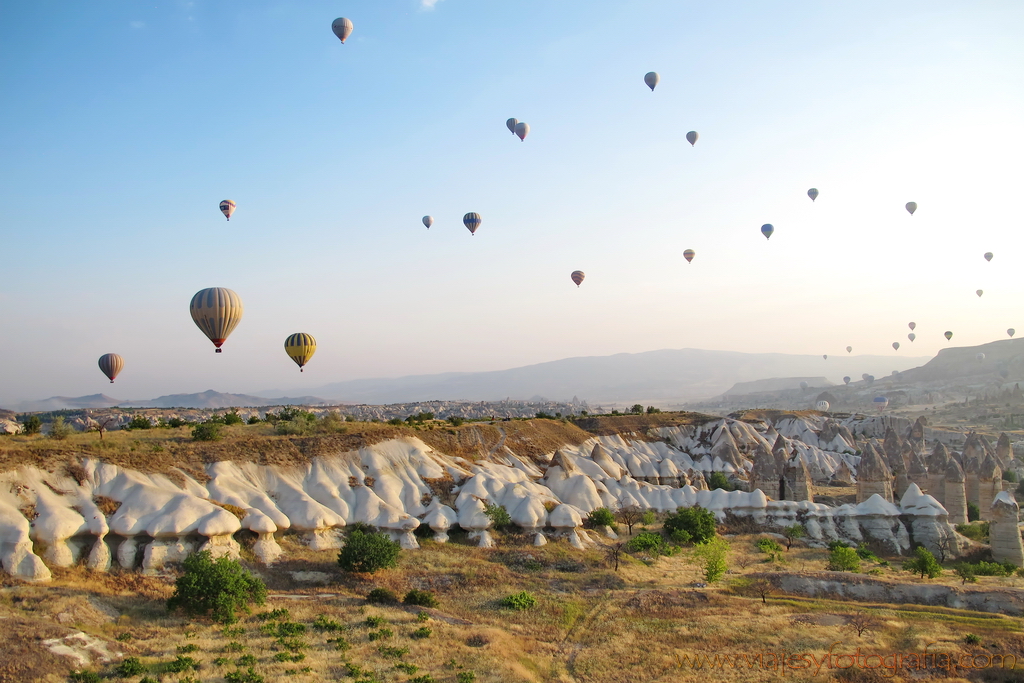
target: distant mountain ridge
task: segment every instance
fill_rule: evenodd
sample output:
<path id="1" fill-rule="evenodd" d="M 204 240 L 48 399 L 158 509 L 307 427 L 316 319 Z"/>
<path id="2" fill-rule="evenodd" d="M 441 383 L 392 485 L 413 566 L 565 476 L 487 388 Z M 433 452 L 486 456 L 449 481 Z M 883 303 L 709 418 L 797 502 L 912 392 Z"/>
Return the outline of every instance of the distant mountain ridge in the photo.
<path id="1" fill-rule="evenodd" d="M 235 407 L 258 407 L 282 405 L 327 405 L 333 402 L 314 396 L 288 397 L 269 398 L 239 394 L 223 393 L 210 390 L 200 393 L 167 395 L 149 400 L 122 400 L 99 394 L 75 398 L 65 397 L 53 397 L 40 401 L 24 402 L 14 407 L 18 412 L 41 412 L 70 409 L 93 409 L 108 408 L 113 406 L 143 408 L 202 408 L 215 409 Z"/>

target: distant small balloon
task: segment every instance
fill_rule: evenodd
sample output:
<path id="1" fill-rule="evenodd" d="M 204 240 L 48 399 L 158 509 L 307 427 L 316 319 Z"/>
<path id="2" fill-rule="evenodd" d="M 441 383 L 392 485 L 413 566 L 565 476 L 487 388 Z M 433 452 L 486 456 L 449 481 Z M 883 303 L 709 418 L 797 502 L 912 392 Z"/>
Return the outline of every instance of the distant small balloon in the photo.
<path id="1" fill-rule="evenodd" d="M 809 385 L 806 381 L 801 381 L 799 386 L 802 390 L 806 390 L 807 389 Z"/>
<path id="2" fill-rule="evenodd" d="M 912 216 L 918 208 L 917 202 L 908 202 L 906 205 L 906 209 Z"/>
<path id="3" fill-rule="evenodd" d="M 464 215 L 464 224 L 474 236 L 476 231 L 482 223 L 482 219 L 479 213 L 471 212 Z"/>
<path id="4" fill-rule="evenodd" d="M 1007 378 L 1009 374 L 1008 370 L 1004 369 L 1000 370 L 999 374 L 1003 379 Z"/>
<path id="5" fill-rule="evenodd" d="M 515 134 L 515 130 L 517 123 L 518 125 L 518 120 L 514 118 L 510 118 L 506 121 L 506 125 L 512 134 Z"/>
<path id="6" fill-rule="evenodd" d="M 523 122 L 518 122 L 515 126 L 515 134 L 519 137 L 521 141 L 524 141 L 526 136 L 530 133 L 530 127 L 527 123 Z"/>
<path id="7" fill-rule="evenodd" d="M 844 384 L 848 385 L 851 381 L 851 377 L 849 376 L 844 376 L 843 378 Z"/>
<path id="8" fill-rule="evenodd" d="M 908 338 L 912 343 L 916 338 L 916 334 L 912 332 L 908 334 Z"/>
<path id="9" fill-rule="evenodd" d="M 232 200 L 224 200 L 219 203 L 219 208 L 225 216 L 228 221 L 236 208 L 236 203 Z"/>
<path id="10" fill-rule="evenodd" d="M 977 289 L 976 292 L 977 296 L 980 297 L 983 295 L 983 290 L 981 289 Z"/>
<path id="11" fill-rule="evenodd" d="M 852 353 L 852 346 L 847 346 L 846 349 L 848 353 Z"/>
<path id="12" fill-rule="evenodd" d="M 987 356 L 983 353 L 979 353 L 975 356 L 979 363 L 980 362 L 984 361 L 986 357 Z"/>
<path id="13" fill-rule="evenodd" d="M 654 72 L 648 72 L 644 77 L 644 81 L 653 92 L 660 81 L 660 77 L 658 73 Z"/>
<path id="14" fill-rule="evenodd" d="M 336 18 L 332 23 L 332 30 L 343 44 L 353 31 L 353 24 L 348 18 Z"/>
<path id="15" fill-rule="evenodd" d="M 1015 329 L 1013 328 L 1008 328 L 1007 331 L 1008 336 L 1012 338 L 1013 337 L 1015 333 Z"/>
<path id="16" fill-rule="evenodd" d="M 863 373 L 862 375 L 862 379 L 866 381 L 872 376 L 867 373 Z"/>
<path id="17" fill-rule="evenodd" d="M 434 220 L 431 215 L 427 215 L 422 218 L 423 225 L 424 224 L 428 230 L 433 224 Z"/>
<path id="18" fill-rule="evenodd" d="M 913 331 L 914 330 L 916 329 L 916 322 L 909 322 L 908 325 L 909 329 Z"/>
<path id="19" fill-rule="evenodd" d="M 992 260 L 993 256 L 994 256 L 992 252 L 986 252 L 984 255 L 985 260 L 989 262 Z"/>
<path id="20" fill-rule="evenodd" d="M 686 249 L 683 253 L 684 258 L 686 259 L 688 263 L 692 262 L 696 252 L 692 249 Z"/>
<path id="21" fill-rule="evenodd" d="M 953 335 L 954 334 L 950 331 L 946 331 L 944 334 L 945 338 L 948 340 L 950 340 Z"/>
<path id="22" fill-rule="evenodd" d="M 770 224 L 764 224 L 761 228 L 761 232 L 767 239 L 771 239 L 770 238 L 774 232 L 774 227 Z"/>
<path id="23" fill-rule="evenodd" d="M 893 341 L 892 346 L 894 349 L 894 350 L 898 350 L 900 346 L 900 343 L 898 342 L 894 342 Z"/>
<path id="24" fill-rule="evenodd" d="M 822 412 L 826 412 L 829 410 L 830 404 L 827 400 L 821 400 L 816 403 L 816 409 Z"/>
<path id="25" fill-rule="evenodd" d="M 579 287 L 584 280 L 585 276 L 584 272 L 579 270 L 571 272 L 571 278 L 574 283 Z"/>
<path id="26" fill-rule="evenodd" d="M 689 131 L 686 135 L 687 142 L 690 142 L 691 146 L 694 146 L 699 137 L 698 133 L 695 131 Z"/>
<path id="27" fill-rule="evenodd" d="M 827 360 L 828 357 L 827 354 L 823 354 L 823 359 L 826 360 Z"/>
<path id="28" fill-rule="evenodd" d="M 815 188 L 811 188 L 807 191 L 807 195 L 812 199 L 812 202 L 816 200 L 817 196 L 819 195 L 819 191 Z"/>
<path id="29" fill-rule="evenodd" d="M 873 399 L 873 403 L 877 406 L 880 412 L 884 410 L 888 403 L 887 397 L 882 396 L 878 396 Z"/>

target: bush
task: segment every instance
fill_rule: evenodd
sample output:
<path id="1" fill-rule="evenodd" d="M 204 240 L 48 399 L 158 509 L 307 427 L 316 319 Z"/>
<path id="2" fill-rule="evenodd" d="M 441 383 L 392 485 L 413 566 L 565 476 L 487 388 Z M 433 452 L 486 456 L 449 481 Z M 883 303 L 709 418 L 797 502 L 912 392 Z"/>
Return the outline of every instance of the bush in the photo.
<path id="1" fill-rule="evenodd" d="M 493 529 L 502 531 L 512 526 L 512 521 L 510 515 L 504 507 L 492 504 L 484 500 L 484 514 L 491 520 Z"/>
<path id="2" fill-rule="evenodd" d="M 916 574 L 920 574 L 922 579 L 926 577 L 930 579 L 939 576 L 942 572 L 942 567 L 935 558 L 933 554 L 923 547 L 920 546 L 915 549 L 915 558 L 906 560 L 903 564 L 903 569 Z"/>
<path id="3" fill-rule="evenodd" d="M 188 421 L 178 417 L 174 417 L 167 421 L 167 426 L 170 428 L 178 428 L 186 426 L 189 424 Z"/>
<path id="4" fill-rule="evenodd" d="M 180 673 L 185 672 L 191 669 L 198 669 L 200 665 L 198 661 L 193 658 L 183 655 L 179 655 L 176 659 L 170 662 L 165 665 L 166 671 L 173 673 Z"/>
<path id="5" fill-rule="evenodd" d="M 395 543 L 385 534 L 377 532 L 367 533 L 357 529 L 350 533 L 337 559 L 338 564 L 343 570 L 351 572 L 363 572 L 372 573 L 379 570 L 396 566 L 400 548 L 399 544 Z"/>
<path id="6" fill-rule="evenodd" d="M 244 424 L 244 420 L 238 413 L 236 409 L 232 409 L 232 410 L 226 413 L 222 417 L 223 423 L 226 425 L 237 425 Z"/>
<path id="7" fill-rule="evenodd" d="M 413 589 L 408 592 L 402 601 L 406 604 L 434 608 L 438 607 L 439 603 L 435 595 L 429 591 L 419 590 Z"/>
<path id="8" fill-rule="evenodd" d="M 588 515 L 587 521 L 591 526 L 599 528 L 607 526 L 611 527 L 615 527 L 615 519 L 613 513 L 607 508 L 602 507 L 594 510 Z"/>
<path id="9" fill-rule="evenodd" d="M 66 423 L 63 416 L 57 416 L 52 421 L 48 437 L 55 440 L 65 440 L 75 431 L 72 427 Z"/>
<path id="10" fill-rule="evenodd" d="M 146 430 L 151 429 L 153 425 L 148 418 L 143 415 L 137 414 L 132 417 L 132 419 L 121 429 L 132 430 Z"/>
<path id="11" fill-rule="evenodd" d="M 977 574 L 974 567 L 972 565 L 965 563 L 961 563 L 954 565 L 953 570 L 961 580 L 963 586 L 967 583 L 977 583 Z"/>
<path id="12" fill-rule="evenodd" d="M 146 673 L 147 667 L 136 657 L 128 657 L 118 664 L 114 669 L 114 675 L 123 678 L 138 676 Z"/>
<path id="13" fill-rule="evenodd" d="M 710 490 L 722 489 L 726 491 L 733 490 L 725 474 L 719 471 L 711 473 L 707 483 Z"/>
<path id="14" fill-rule="evenodd" d="M 371 628 L 375 628 L 384 625 L 386 621 L 383 617 L 375 616 L 371 616 L 366 618 L 365 625 Z"/>
<path id="15" fill-rule="evenodd" d="M 256 673 L 253 666 L 244 671 L 240 669 L 223 675 L 226 683 L 265 683 L 264 677 Z"/>
<path id="16" fill-rule="evenodd" d="M 693 557 L 702 567 L 702 572 L 706 582 L 711 583 L 716 582 L 724 576 L 727 570 L 726 556 L 730 547 L 726 540 L 719 538 L 713 538 L 695 546 Z"/>
<path id="17" fill-rule="evenodd" d="M 805 536 L 806 532 L 804 528 L 801 524 L 796 524 L 785 527 L 782 531 L 787 543 L 786 549 L 789 550 L 791 548 L 794 541 Z"/>
<path id="18" fill-rule="evenodd" d="M 344 626 L 335 620 L 325 616 L 326 615 L 319 615 L 314 621 L 312 625 L 315 630 L 322 632 L 335 632 L 344 630 Z"/>
<path id="19" fill-rule="evenodd" d="M 659 533 L 645 531 L 640 533 L 629 541 L 626 545 L 626 551 L 636 553 L 645 553 L 657 556 L 666 551 L 664 539 Z"/>
<path id="20" fill-rule="evenodd" d="M 411 633 L 410 637 L 414 639 L 424 639 L 430 637 L 432 633 L 432 629 L 426 626 L 422 626 Z"/>
<path id="21" fill-rule="evenodd" d="M 184 574 L 176 580 L 174 593 L 167 601 L 168 610 L 180 609 L 190 616 L 210 616 L 215 621 L 226 624 L 236 622 L 236 609 L 249 613 L 249 603 L 261 605 L 265 602 L 267 591 L 263 582 L 243 568 L 238 562 L 224 557 L 213 559 L 209 550 L 187 556 L 183 564 Z"/>
<path id="22" fill-rule="evenodd" d="M 221 426 L 217 423 L 208 421 L 196 425 L 192 430 L 192 439 L 195 441 L 214 441 L 218 440 L 222 437 L 221 430 Z"/>
<path id="23" fill-rule="evenodd" d="M 840 545 L 833 548 L 830 553 L 826 569 L 832 571 L 858 572 L 860 568 L 860 559 L 854 549 L 844 545 Z"/>
<path id="24" fill-rule="evenodd" d="M 537 602 L 536 598 L 530 593 L 526 591 L 512 594 L 502 599 L 500 603 L 501 608 L 513 610 L 523 610 L 530 609 L 536 606 Z"/>
<path id="25" fill-rule="evenodd" d="M 968 522 L 974 522 L 980 520 L 980 509 L 978 505 L 972 502 L 967 502 L 967 516 Z"/>
<path id="26" fill-rule="evenodd" d="M 974 634 L 968 634 L 963 638 L 966 644 L 976 645 L 981 643 L 981 639 L 978 635 Z"/>
<path id="27" fill-rule="evenodd" d="M 97 673 L 85 670 L 74 670 L 69 673 L 69 681 L 76 683 L 101 683 L 101 677 Z M 35 434 L 39 432 L 31 432 Z"/>
<path id="28" fill-rule="evenodd" d="M 1014 575 L 1016 569 L 1015 565 L 1009 562 L 1003 563 L 980 561 L 975 563 L 963 563 L 957 566 L 963 566 L 970 567 L 975 576 L 993 576 L 997 577 Z"/>
<path id="29" fill-rule="evenodd" d="M 1012 470 L 1006 470 L 1002 472 L 1002 480 L 1012 483 L 1018 483 L 1018 478 L 1016 473 Z"/>
<path id="30" fill-rule="evenodd" d="M 989 522 L 979 522 L 981 523 L 958 524 L 955 528 L 958 533 L 972 540 L 982 543 L 988 543 L 990 527 Z"/>
<path id="31" fill-rule="evenodd" d="M 640 404 L 634 404 L 630 409 L 630 414 L 642 414 L 644 411 L 644 407 Z"/>
<path id="32" fill-rule="evenodd" d="M 755 546 L 762 552 L 771 555 L 782 551 L 781 545 L 773 539 L 769 537 L 764 537 L 757 540 Z"/>
<path id="33" fill-rule="evenodd" d="M 683 538 L 684 534 L 676 534 L 677 531 L 684 532 L 687 537 L 684 542 L 689 541 L 698 544 L 710 541 L 715 535 L 716 521 L 713 513 L 698 506 L 686 508 L 679 508 L 676 512 L 669 515 L 664 522 L 664 529 L 674 541 L 678 538 Z"/>
<path id="34" fill-rule="evenodd" d="M 30 415 L 28 416 L 22 416 L 22 433 L 26 435 L 32 435 L 40 433 L 42 426 L 42 421 L 38 415 Z M 87 675 L 93 673 L 83 671 L 81 675 Z"/>
<path id="35" fill-rule="evenodd" d="M 465 671 L 457 673 L 456 678 L 457 683 L 475 683 L 476 677 L 475 672 L 471 671 Z"/>
<path id="36" fill-rule="evenodd" d="M 270 611 L 261 613 L 254 616 L 255 619 L 261 621 L 285 620 L 290 618 L 290 611 L 286 608 L 279 608 Z"/>
<path id="37" fill-rule="evenodd" d="M 647 509 L 641 516 L 641 524 L 646 527 L 653 525 L 656 521 L 656 515 L 653 510 Z"/>
<path id="38" fill-rule="evenodd" d="M 375 588 L 369 592 L 369 593 L 366 597 L 367 602 L 374 604 L 397 604 L 399 601 L 398 596 L 393 592 L 385 588 Z"/>
<path id="39" fill-rule="evenodd" d="M 257 415 L 253 415 L 248 419 L 247 424 L 252 425 L 259 424 L 264 421 Z"/>
<path id="40" fill-rule="evenodd" d="M 463 418 L 455 416 L 451 416 L 446 419 L 453 427 L 461 426 L 464 422 Z"/>
<path id="41" fill-rule="evenodd" d="M 373 631 L 368 633 L 368 641 L 374 641 L 393 637 L 393 630 L 386 628 L 382 628 L 377 631 Z"/>

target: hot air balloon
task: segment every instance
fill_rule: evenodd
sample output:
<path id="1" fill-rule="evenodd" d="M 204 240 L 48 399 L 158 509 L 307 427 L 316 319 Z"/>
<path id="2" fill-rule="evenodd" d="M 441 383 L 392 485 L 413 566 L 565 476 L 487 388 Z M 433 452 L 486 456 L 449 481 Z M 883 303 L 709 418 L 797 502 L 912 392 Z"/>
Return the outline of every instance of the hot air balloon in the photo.
<path id="1" fill-rule="evenodd" d="M 991 261 L 994 255 L 992 252 L 986 252 L 984 255 L 985 260 L 989 262 Z"/>
<path id="2" fill-rule="evenodd" d="M 976 294 L 979 298 L 983 295 L 983 291 L 982 289 L 978 289 L 977 291 L 976 289 Z"/>
<path id="3" fill-rule="evenodd" d="M 768 240 L 773 235 L 774 229 L 773 225 L 769 224 L 764 224 L 761 228 L 762 233 Z"/>
<path id="4" fill-rule="evenodd" d="M 874 406 L 877 406 L 880 412 L 884 411 L 888 403 L 887 397 L 882 396 L 878 396 L 873 399 Z"/>
<path id="5" fill-rule="evenodd" d="M 906 209 L 912 216 L 918 208 L 917 202 L 908 202 L 906 205 Z"/>
<path id="6" fill-rule="evenodd" d="M 313 336 L 305 333 L 295 333 L 286 338 L 284 345 L 285 350 L 287 354 L 300 368 L 300 372 L 303 372 L 304 365 L 308 363 L 316 351 L 316 342 Z"/>
<path id="7" fill-rule="evenodd" d="M 1003 379 L 1007 378 L 1009 374 L 1008 370 L 1004 369 L 1000 370 L 999 374 Z"/>
<path id="8" fill-rule="evenodd" d="M 909 322 L 908 325 L 909 329 L 912 331 L 916 329 L 916 322 Z"/>
<path id="9" fill-rule="evenodd" d="M 953 335 L 954 334 L 950 331 L 946 331 L 944 334 L 944 335 L 948 342 L 949 339 L 950 340 Z"/>
<path id="10" fill-rule="evenodd" d="M 232 200 L 224 200 L 220 202 L 219 207 L 220 211 L 224 214 L 227 220 L 230 220 L 230 218 L 236 208 L 236 203 Z"/>
<path id="11" fill-rule="evenodd" d="M 867 380 L 872 376 L 867 373 L 863 373 L 862 376 L 862 380 L 868 381 Z"/>
<path id="12" fill-rule="evenodd" d="M 893 350 L 898 350 L 900 346 L 899 342 L 894 342 L 893 341 L 892 346 L 895 349 Z"/>
<path id="13" fill-rule="evenodd" d="M 243 315 L 244 309 L 241 299 L 234 291 L 224 288 L 209 288 L 202 290 L 195 294 L 190 303 L 190 313 L 195 323 L 208 337 L 215 344 L 217 354 L 222 352 L 221 346 L 240 321 Z"/>
<path id="14" fill-rule="evenodd" d="M 699 137 L 698 133 L 695 131 L 689 131 L 686 135 L 687 141 L 693 146 L 694 146 Z"/>
<path id="15" fill-rule="evenodd" d="M 518 125 L 518 120 L 514 118 L 510 118 L 506 121 L 506 125 L 512 134 L 515 134 L 515 130 L 517 123 Z"/>
<path id="16" fill-rule="evenodd" d="M 908 334 L 908 338 L 912 343 L 916 338 L 916 334 L 912 332 Z"/>
<path id="17" fill-rule="evenodd" d="M 521 141 L 524 141 L 526 136 L 530 133 L 530 128 L 528 124 L 524 122 L 518 122 L 515 126 L 514 134 L 519 137 Z"/>
<path id="18" fill-rule="evenodd" d="M 106 353 L 98 359 L 98 364 L 103 374 L 107 376 L 111 383 L 114 383 L 114 380 L 123 368 L 124 364 L 124 360 L 120 355 L 112 353 Z"/>
<path id="19" fill-rule="evenodd" d="M 823 359 L 826 360 L 827 360 L 828 357 L 827 354 L 823 354 Z"/>
<path id="20" fill-rule="evenodd" d="M 353 24 L 349 19 L 341 17 L 336 19 L 332 22 L 332 30 L 339 39 L 343 45 L 352 32 L 353 28 Z"/>
<path id="21" fill-rule="evenodd" d="M 848 385 L 851 381 L 851 377 L 849 376 L 844 376 L 843 378 L 844 384 Z"/>
<path id="22" fill-rule="evenodd" d="M 846 349 L 848 353 L 852 353 L 852 346 L 847 346 Z"/>
<path id="23" fill-rule="evenodd" d="M 585 278 L 585 272 L 578 270 L 571 272 L 571 278 L 574 283 L 579 287 L 582 282 Z"/>
<path id="24" fill-rule="evenodd" d="M 977 354 L 976 355 L 976 360 L 979 362 L 983 362 L 987 356 L 983 353 L 979 353 Z"/>
<path id="25" fill-rule="evenodd" d="M 809 385 L 806 381 L 801 381 L 799 386 L 802 390 L 806 390 L 807 389 Z"/>
<path id="26" fill-rule="evenodd" d="M 1015 329 L 1013 328 L 1008 328 L 1007 331 L 1008 336 L 1012 338 L 1013 337 L 1015 333 Z"/>
<path id="27" fill-rule="evenodd" d="M 660 77 L 658 73 L 654 72 L 648 72 L 644 77 L 644 81 L 649 87 L 653 91 L 660 81 Z"/>
<path id="28" fill-rule="evenodd" d="M 816 200 L 817 196 L 819 195 L 819 191 L 815 188 L 811 188 L 807 191 L 807 195 L 812 199 L 812 202 Z"/>
<path id="29" fill-rule="evenodd" d="M 696 252 L 692 249 L 686 249 L 683 253 L 684 258 L 686 259 L 688 263 L 692 262 Z"/>
<path id="30" fill-rule="evenodd" d="M 465 215 L 463 220 L 464 224 L 474 236 L 476 231 L 482 222 L 482 218 L 478 213 L 470 212 Z"/>
<path id="31" fill-rule="evenodd" d="M 819 400 L 816 404 L 816 409 L 822 412 L 826 412 L 829 410 L 830 404 L 827 400 Z"/>
<path id="32" fill-rule="evenodd" d="M 424 224 L 428 230 L 433 224 L 434 220 L 431 215 L 427 215 L 422 218 L 423 225 Z"/>

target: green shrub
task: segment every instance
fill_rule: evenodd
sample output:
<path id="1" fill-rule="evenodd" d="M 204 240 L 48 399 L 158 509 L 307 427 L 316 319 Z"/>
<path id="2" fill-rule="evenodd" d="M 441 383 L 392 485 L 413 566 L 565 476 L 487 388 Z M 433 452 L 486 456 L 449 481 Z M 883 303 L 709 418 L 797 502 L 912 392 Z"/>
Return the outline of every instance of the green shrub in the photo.
<path id="1" fill-rule="evenodd" d="M 339 638 L 329 639 L 325 642 L 334 644 L 335 649 L 341 651 L 345 651 L 351 648 L 351 644 L 343 637 L 337 637 Z"/>
<path id="2" fill-rule="evenodd" d="M 730 547 L 726 540 L 716 537 L 695 546 L 693 556 L 696 561 L 702 566 L 702 571 L 705 581 L 709 583 L 716 582 L 724 576 L 727 570 L 726 556 Z"/>
<path id="3" fill-rule="evenodd" d="M 980 520 L 980 509 L 978 505 L 972 502 L 967 502 L 967 516 L 968 522 L 974 522 Z"/>
<path id="4" fill-rule="evenodd" d="M 376 616 L 371 616 L 366 618 L 365 623 L 366 627 L 375 628 L 381 626 L 388 622 L 382 617 Z"/>
<path id="5" fill-rule="evenodd" d="M 345 627 L 337 621 L 327 617 L 324 615 L 319 615 L 314 621 L 312 625 L 315 630 L 322 632 L 336 632 L 344 629 Z"/>
<path id="6" fill-rule="evenodd" d="M 854 549 L 844 545 L 840 545 L 832 549 L 830 553 L 826 569 L 832 571 L 858 572 L 860 568 L 860 559 Z"/>
<path id="7" fill-rule="evenodd" d="M 781 545 L 773 539 L 769 537 L 761 537 L 755 544 L 758 549 L 762 552 L 771 555 L 782 551 Z"/>
<path id="8" fill-rule="evenodd" d="M 177 647 L 177 652 L 185 654 L 199 651 L 199 646 L 193 643 Z"/>
<path id="9" fill-rule="evenodd" d="M 116 640 L 120 642 L 126 642 L 132 639 L 131 633 L 127 632 L 123 632 L 117 635 Z"/>
<path id="10" fill-rule="evenodd" d="M 233 409 L 232 410 L 224 414 L 222 419 L 225 425 L 237 425 L 244 424 L 243 418 L 238 414 L 237 410 Z"/>
<path id="11" fill-rule="evenodd" d="M 863 545 L 859 545 L 855 550 L 856 553 L 859 558 L 866 561 L 878 562 L 879 560 L 876 554 L 871 551 L 870 549 Z"/>
<path id="12" fill-rule="evenodd" d="M 424 675 L 417 676 L 408 680 L 408 683 L 435 683 L 435 679 L 431 675 L 427 674 L 422 674 Z"/>
<path id="13" fill-rule="evenodd" d="M 1011 562 L 1001 563 L 982 561 L 976 563 L 964 564 L 972 569 L 976 576 L 993 576 L 997 577 L 1014 575 L 1016 568 Z"/>
<path id="14" fill-rule="evenodd" d="M 42 423 L 41 418 L 37 415 L 30 415 L 28 416 L 21 416 L 22 424 L 22 433 L 26 435 L 32 435 L 39 434 L 42 428 Z M 85 676 L 96 675 L 91 672 L 85 671 L 73 672 L 71 676 L 78 675 Z"/>
<path id="15" fill-rule="evenodd" d="M 236 664 L 240 667 L 247 666 L 252 666 L 256 664 L 258 660 L 255 656 L 251 654 L 247 654 L 240 657 L 236 660 Z"/>
<path id="16" fill-rule="evenodd" d="M 260 605 L 265 602 L 267 590 L 263 582 L 243 568 L 237 561 L 224 557 L 213 559 L 209 550 L 189 555 L 183 562 L 184 574 L 176 580 L 174 593 L 167 601 L 168 610 L 179 609 L 191 616 L 209 616 L 215 621 L 228 624 L 237 621 L 236 610 L 248 612 L 250 603 Z"/>
<path id="17" fill-rule="evenodd" d="M 375 588 L 368 593 L 366 597 L 367 602 L 374 604 L 397 604 L 399 600 L 398 596 L 393 592 L 385 588 Z"/>
<path id="18" fill-rule="evenodd" d="M 195 441 L 218 441 L 221 437 L 221 427 L 218 423 L 212 422 L 203 422 L 195 426 L 192 430 L 192 439 Z"/>
<path id="19" fill-rule="evenodd" d="M 794 541 L 805 536 L 807 532 L 801 524 L 795 524 L 790 526 L 785 527 L 782 531 L 787 543 L 786 547 L 787 551 L 791 548 Z"/>
<path id="20" fill-rule="evenodd" d="M 649 509 L 644 511 L 642 515 L 640 520 L 641 524 L 645 526 L 649 526 L 653 525 L 656 521 L 656 513 L 652 510 Z"/>
<path id="21" fill-rule="evenodd" d="M 55 440 L 65 440 L 75 431 L 72 427 L 66 423 L 63 416 L 57 416 L 52 421 L 48 437 Z"/>
<path id="22" fill-rule="evenodd" d="M 1012 470 L 1006 470 L 1002 472 L 1002 479 L 1010 483 L 1018 483 L 1018 478 L 1016 472 Z"/>
<path id="23" fill-rule="evenodd" d="M 276 631 L 276 635 L 280 638 L 291 637 L 303 635 L 306 633 L 307 628 L 305 624 L 293 622 L 282 622 L 277 624 Z"/>
<path id="24" fill-rule="evenodd" d="M 190 423 L 182 418 L 177 417 L 173 417 L 167 421 L 167 426 L 170 428 L 178 428 L 186 426 Z"/>
<path id="25" fill-rule="evenodd" d="M 136 657 L 128 657 L 121 661 L 114 669 L 114 675 L 123 678 L 138 676 L 146 673 L 147 667 Z"/>
<path id="26" fill-rule="evenodd" d="M 903 564 L 903 569 L 913 573 L 920 574 L 922 579 L 926 577 L 930 579 L 939 576 L 942 572 L 942 567 L 931 553 L 923 547 L 920 546 L 915 549 L 915 558 L 906 560 Z"/>
<path id="27" fill-rule="evenodd" d="M 607 508 L 602 507 L 594 510 L 588 515 L 587 522 L 593 527 L 601 528 L 607 526 L 615 528 L 615 519 L 613 513 Z"/>
<path id="28" fill-rule="evenodd" d="M 424 639 L 430 637 L 432 633 L 432 629 L 431 628 L 423 626 L 411 632 L 410 637 L 414 639 Z"/>
<path id="29" fill-rule="evenodd" d="M 405 647 L 399 647 L 382 645 L 378 647 L 378 653 L 382 656 L 386 658 L 400 659 L 409 653 L 409 648 Z"/>
<path id="30" fill-rule="evenodd" d="M 457 673 L 456 678 L 457 683 L 474 683 L 476 679 L 475 672 L 471 671 L 465 671 Z"/>
<path id="31" fill-rule="evenodd" d="M 274 655 L 273 660 L 281 662 L 298 662 L 304 660 L 306 655 L 303 653 L 279 652 Z"/>
<path id="32" fill-rule="evenodd" d="M 165 667 L 166 671 L 174 673 L 180 673 L 185 672 L 191 669 L 198 669 L 200 665 L 198 661 L 191 657 L 183 655 L 178 655 L 176 659 L 166 664 Z"/>
<path id="33" fill-rule="evenodd" d="M 959 524 L 955 526 L 956 531 L 962 535 L 970 539 L 980 543 L 989 543 L 990 522 L 981 522 L 979 523 Z"/>
<path id="34" fill-rule="evenodd" d="M 152 424 L 148 418 L 140 414 L 136 414 L 132 418 L 122 429 L 131 430 L 147 430 L 152 428 Z"/>
<path id="35" fill-rule="evenodd" d="M 731 491 L 732 487 L 724 473 L 717 471 L 710 474 L 707 484 L 710 490 L 722 489 L 726 491 Z"/>
<path id="36" fill-rule="evenodd" d="M 417 615 L 417 621 L 424 622 L 429 620 L 430 618 L 426 611 L 420 611 Z"/>
<path id="37" fill-rule="evenodd" d="M 400 662 L 395 664 L 395 669 L 403 672 L 407 674 L 415 674 L 420 668 L 414 664 L 409 663 L 405 662 Z"/>
<path id="38" fill-rule="evenodd" d="M 273 610 L 257 614 L 253 618 L 260 621 L 269 621 L 287 619 L 290 617 L 290 611 L 286 608 L 279 608 Z"/>
<path id="39" fill-rule="evenodd" d="M 387 628 L 382 628 L 378 630 L 368 633 L 368 638 L 370 641 L 374 641 L 393 637 L 394 634 L 392 630 Z"/>
<path id="40" fill-rule="evenodd" d="M 954 565 L 953 570 L 961 580 L 963 586 L 967 583 L 977 583 L 977 574 L 974 567 L 972 565 L 965 563 L 961 563 Z"/>
<path id="41" fill-rule="evenodd" d="M 214 659 L 213 658 L 212 663 L 217 666 L 224 666 L 230 663 L 230 659 L 226 657 L 218 657 Z"/>
<path id="42" fill-rule="evenodd" d="M 512 526 L 512 521 L 510 515 L 504 507 L 492 504 L 484 500 L 484 513 L 491 521 L 492 528 L 498 531 L 503 531 Z"/>
<path id="43" fill-rule="evenodd" d="M 675 537 L 681 538 L 684 534 L 674 535 L 676 531 L 684 532 L 689 537 L 687 540 L 696 544 L 707 542 L 715 536 L 716 522 L 714 514 L 710 511 L 698 506 L 686 508 L 680 508 L 666 518 L 664 525 L 664 529 L 674 541 Z"/>
<path id="44" fill-rule="evenodd" d="M 435 595 L 430 591 L 412 589 L 405 596 L 403 602 L 409 605 L 414 605 L 432 608 L 438 607 L 439 603 Z"/>
<path id="45" fill-rule="evenodd" d="M 464 422 L 463 418 L 455 416 L 451 416 L 446 419 L 453 427 L 461 426 Z"/>
<path id="46" fill-rule="evenodd" d="M 981 639 L 978 635 L 974 634 L 967 634 L 964 638 L 965 643 L 973 645 L 981 644 Z"/>
<path id="47" fill-rule="evenodd" d="M 353 572 L 365 572 L 370 573 L 387 568 L 395 567 L 400 550 L 400 546 L 383 533 L 365 533 L 359 530 L 354 530 L 349 535 L 339 554 L 337 562 L 343 570 Z"/>
<path id="48" fill-rule="evenodd" d="M 252 425 L 259 424 L 264 421 L 257 415 L 253 415 L 248 419 L 247 424 Z"/>
<path id="49" fill-rule="evenodd" d="M 500 603 L 501 608 L 513 610 L 523 610 L 530 609 L 536 606 L 537 602 L 536 598 L 530 593 L 526 591 L 512 594 L 502 599 Z"/>
<path id="50" fill-rule="evenodd" d="M 224 678 L 227 683 L 265 683 L 264 677 L 255 672 L 254 668 L 250 666 L 247 670 L 243 671 L 241 669 L 225 674 Z"/>
<path id="51" fill-rule="evenodd" d="M 657 533 L 648 531 L 644 531 L 628 541 L 625 547 L 628 552 L 641 553 L 645 553 L 656 556 L 662 554 L 665 549 L 665 542 L 663 537 Z"/>

